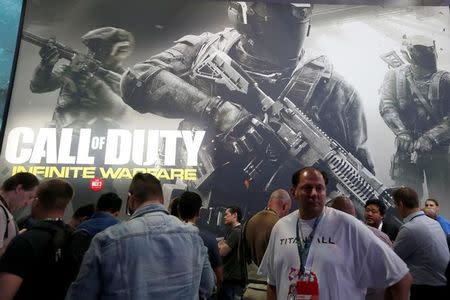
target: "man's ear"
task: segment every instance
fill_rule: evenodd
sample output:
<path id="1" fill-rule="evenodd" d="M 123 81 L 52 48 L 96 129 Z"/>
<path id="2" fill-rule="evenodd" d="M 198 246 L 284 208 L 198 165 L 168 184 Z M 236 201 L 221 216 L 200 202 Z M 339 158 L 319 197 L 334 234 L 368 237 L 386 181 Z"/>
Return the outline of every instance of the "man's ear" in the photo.
<path id="1" fill-rule="evenodd" d="M 117 211 L 111 214 L 116 218 L 118 218 L 118 217 L 120 213 L 120 211 Z"/>
<path id="2" fill-rule="evenodd" d="M 295 187 L 291 187 L 290 190 L 290 192 L 291 196 L 295 198 L 296 190 L 296 188 Z"/>
<path id="3" fill-rule="evenodd" d="M 23 190 L 23 185 L 22 184 L 18 184 L 15 189 L 15 192 L 18 193 L 23 192 L 24 188 Z"/>

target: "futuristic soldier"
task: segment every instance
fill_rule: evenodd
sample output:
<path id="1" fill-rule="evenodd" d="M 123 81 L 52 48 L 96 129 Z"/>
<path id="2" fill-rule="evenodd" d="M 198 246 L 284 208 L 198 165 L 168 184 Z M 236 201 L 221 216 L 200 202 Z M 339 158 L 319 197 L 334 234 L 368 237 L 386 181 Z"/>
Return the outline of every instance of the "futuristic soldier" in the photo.
<path id="1" fill-rule="evenodd" d="M 307 34 L 312 10 L 309 5 L 230 2 L 228 13 L 234 27 L 215 34 L 207 32 L 197 36 L 189 35 L 178 40 L 173 47 L 135 66 L 133 70 L 124 74 L 121 85 L 124 101 L 137 111 L 143 113 L 150 112 L 170 118 L 184 118 L 180 127 L 207 131 L 199 156 L 200 190 L 207 190 L 211 199 L 210 206 L 238 205 L 244 210 L 256 212 L 265 206 L 259 199 L 266 199 L 269 192 L 282 187 L 288 188 L 290 175 L 299 167 L 287 164 L 276 173 L 262 169 L 261 174 L 271 172 L 267 181 L 257 184 L 246 179 L 246 167 L 254 152 L 267 153 L 267 159 L 279 160 L 278 165 L 285 163 L 261 137 L 270 136 L 271 129 L 261 126 L 263 115 L 260 108 L 251 94 L 244 95 L 234 92 L 210 79 L 201 76 L 198 68 L 208 54 L 218 50 L 228 54 L 272 99 L 277 99 L 288 84 L 293 87 L 290 91 L 290 99 L 323 130 L 335 139 L 372 171 L 373 167 L 364 144 L 366 140 L 366 123 L 359 94 L 335 72 L 326 57 L 307 58 L 302 45 Z"/>
<path id="2" fill-rule="evenodd" d="M 380 113 L 386 123 L 395 135 L 396 150 L 391 162 L 391 176 L 397 185 L 404 185 L 413 187 L 421 193 L 425 174 L 430 196 L 435 197 L 448 197 L 449 191 L 449 168 L 450 122 L 449 118 L 450 110 L 450 75 L 448 71 L 437 70 L 437 57 L 435 41 L 423 36 L 404 37 L 404 43 L 405 49 L 401 52 L 408 63 L 389 71 L 386 75 L 381 90 Z"/>
<path id="3" fill-rule="evenodd" d="M 82 67 L 85 62 L 82 57 L 76 57 L 71 60 L 70 64 L 55 68 L 55 65 L 59 59 L 58 49 L 51 42 L 42 48 L 39 53 L 42 59 L 36 69 L 29 88 L 34 93 L 45 93 L 60 89 L 52 121 L 58 129 L 69 127 L 74 128 L 75 134 L 78 128 L 105 128 L 118 127 L 114 120 L 119 119 L 125 113 L 126 107 L 123 103 L 120 96 L 120 75 L 125 71 L 121 63 L 131 52 L 134 41 L 132 34 L 120 28 L 104 27 L 87 32 L 81 39 L 88 49 L 88 55 L 101 63 L 101 67 L 118 74 L 116 78 L 92 71 Z"/>
<path id="4" fill-rule="evenodd" d="M 124 59 L 129 56 L 134 45 L 134 38 L 131 33 L 123 29 L 111 27 L 102 27 L 88 32 L 80 38 L 88 50 L 88 56 L 100 62 L 100 67 L 109 72 L 99 72 L 87 66 L 88 62 L 86 57 L 74 57 L 67 66 L 54 67 L 60 57 L 57 47 L 51 42 L 41 48 L 39 54 L 42 59 L 36 69 L 30 85 L 31 91 L 35 93 L 45 93 L 60 89 L 51 125 L 56 127 L 58 134 L 62 128 L 72 128 L 74 137 L 71 144 L 72 152 L 76 152 L 79 129 L 84 128 L 91 128 L 91 135 L 105 136 L 108 128 L 118 128 L 120 119 L 129 108 L 123 102 L 120 95 L 120 76 L 125 70 L 121 64 Z M 87 187 L 79 190 L 72 203 L 74 211 L 80 207 L 92 203 L 98 196 Z M 111 192 L 115 191 L 112 180 L 106 180 L 103 192 Z M 101 162 L 105 154 L 99 150 L 91 152 L 95 157 L 95 161 Z M 76 186 L 86 185 L 86 180 L 73 178 L 68 180 Z"/>

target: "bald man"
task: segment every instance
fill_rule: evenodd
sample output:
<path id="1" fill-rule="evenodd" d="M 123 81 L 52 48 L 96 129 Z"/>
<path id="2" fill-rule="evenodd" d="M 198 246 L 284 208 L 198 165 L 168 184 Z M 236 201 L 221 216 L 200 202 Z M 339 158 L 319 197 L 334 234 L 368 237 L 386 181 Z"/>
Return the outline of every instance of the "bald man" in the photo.
<path id="1" fill-rule="evenodd" d="M 280 219 L 273 227 L 267 248 L 259 269 L 260 273 L 267 276 L 267 300 L 301 299 L 313 299 L 320 294 L 320 299 L 363 299 L 368 287 L 389 287 L 390 296 L 394 299 L 399 299 L 407 300 L 412 278 L 405 263 L 387 246 L 375 237 L 364 224 L 353 217 L 329 207 L 325 207 L 326 193 L 326 177 L 321 171 L 313 167 L 306 167 L 294 173 L 292 177 L 292 196 L 296 201 L 299 209 Z"/>
<path id="2" fill-rule="evenodd" d="M 356 211 L 354 206 L 352 202 L 347 196 L 342 195 L 335 197 L 331 202 L 331 203 L 330 207 L 344 212 L 356 217 Z"/>
<path id="3" fill-rule="evenodd" d="M 277 189 L 270 196 L 267 205 L 265 209 L 257 213 L 248 220 L 243 229 L 244 253 L 245 258 L 248 265 L 248 279 L 249 283 L 243 298 L 247 300 L 266 299 L 266 287 L 265 277 L 257 276 L 256 273 L 257 269 L 264 255 L 270 236 L 272 228 L 279 219 L 287 215 L 291 207 L 291 198 L 288 192 L 282 189 Z"/>
<path id="4" fill-rule="evenodd" d="M 277 189 L 270 196 L 267 205 L 265 209 L 257 213 L 249 219 L 244 228 L 244 238 L 248 247 L 250 260 L 259 266 L 260 263 L 264 255 L 270 236 L 271 231 L 278 219 L 283 217 L 288 214 L 291 207 L 291 198 L 288 192 L 282 189 Z"/>

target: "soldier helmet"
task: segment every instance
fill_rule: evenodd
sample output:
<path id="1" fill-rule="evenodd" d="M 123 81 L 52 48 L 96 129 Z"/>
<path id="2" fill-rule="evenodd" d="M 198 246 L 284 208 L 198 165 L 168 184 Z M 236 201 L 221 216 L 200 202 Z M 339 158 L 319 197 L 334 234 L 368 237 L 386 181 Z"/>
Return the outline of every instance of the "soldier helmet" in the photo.
<path id="1" fill-rule="evenodd" d="M 312 6 L 309 4 L 300 4 L 294 3 L 288 4 L 253 2 L 239 2 L 233 1 L 229 3 L 228 14 L 229 18 L 238 31 L 257 44 L 266 44 L 270 47 L 279 47 L 283 49 L 279 54 L 292 55 L 293 52 L 297 55 L 309 30 L 309 25 L 312 13 Z"/>
<path id="2" fill-rule="evenodd" d="M 436 49 L 436 45 L 434 40 L 428 37 L 420 35 L 415 35 L 409 36 L 403 35 L 403 40 L 402 44 L 405 49 L 402 49 L 402 53 L 405 59 L 412 64 L 414 64 L 425 68 L 436 69 L 436 60 L 437 56 Z"/>
<path id="3" fill-rule="evenodd" d="M 134 38 L 132 34 L 124 29 L 112 27 L 102 27 L 90 31 L 85 34 L 81 37 L 82 42 L 88 47 L 90 51 L 100 58 L 104 57 L 113 56 L 128 56 L 134 46 Z"/>

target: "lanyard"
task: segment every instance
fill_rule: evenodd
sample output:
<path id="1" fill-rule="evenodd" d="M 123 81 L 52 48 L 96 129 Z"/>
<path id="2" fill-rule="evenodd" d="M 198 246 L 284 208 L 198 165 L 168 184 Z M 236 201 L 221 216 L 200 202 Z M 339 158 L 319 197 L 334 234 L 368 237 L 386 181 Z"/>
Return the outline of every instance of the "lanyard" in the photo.
<path id="1" fill-rule="evenodd" d="M 425 213 L 417 215 L 413 217 L 408 221 L 411 221 L 416 218 L 418 217 L 425 216 Z"/>
<path id="2" fill-rule="evenodd" d="M 305 268 L 306 262 L 313 239 L 317 226 L 323 214 L 323 212 L 315 221 L 313 226 L 313 230 L 312 231 L 306 239 L 304 247 L 302 246 L 303 234 L 302 235 L 300 240 L 299 230 L 299 226 L 300 224 L 299 219 L 297 220 L 296 231 L 296 240 L 298 252 L 300 260 L 300 272 L 303 273 L 305 272 Z"/>

